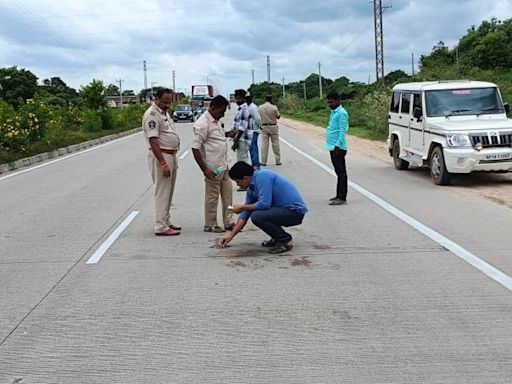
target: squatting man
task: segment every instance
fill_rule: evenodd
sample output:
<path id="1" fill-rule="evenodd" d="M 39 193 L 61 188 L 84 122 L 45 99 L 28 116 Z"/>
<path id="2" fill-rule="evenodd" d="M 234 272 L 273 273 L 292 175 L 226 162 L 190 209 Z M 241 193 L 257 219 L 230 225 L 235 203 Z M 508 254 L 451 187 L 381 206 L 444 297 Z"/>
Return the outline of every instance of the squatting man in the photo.
<path id="1" fill-rule="evenodd" d="M 247 189 L 245 204 L 237 204 L 232 207 L 232 212 L 240 215 L 232 231 L 221 238 L 219 244 L 222 248 L 229 244 L 233 239 L 245 226 L 249 218 L 259 228 L 269 235 L 270 239 L 262 243 L 262 247 L 269 247 L 269 254 L 280 254 L 291 250 L 293 246 L 292 236 L 282 228 L 301 224 L 308 209 L 302 197 L 294 185 L 288 180 L 282 176 L 269 170 L 255 170 L 251 165 L 239 160 L 229 171 L 229 177 L 237 183 L 239 187 Z"/>

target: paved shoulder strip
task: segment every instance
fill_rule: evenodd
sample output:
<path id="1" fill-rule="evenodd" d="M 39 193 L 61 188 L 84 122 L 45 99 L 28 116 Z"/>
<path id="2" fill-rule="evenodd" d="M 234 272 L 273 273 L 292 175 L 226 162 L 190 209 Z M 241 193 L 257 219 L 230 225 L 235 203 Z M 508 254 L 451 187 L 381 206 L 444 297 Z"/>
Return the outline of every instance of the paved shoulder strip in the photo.
<path id="1" fill-rule="evenodd" d="M 415 219 L 354 182 L 349 181 L 349 186 L 363 195 L 393 215 L 406 223 L 448 250 L 509 290 L 512 291 L 512 278 L 493 266 L 481 259 L 471 253 L 458 244 Z M 296 147 L 284 139 L 280 138 L 280 140 L 292 149 L 300 154 L 331 175 L 336 177 L 334 170 L 320 161 Z"/>

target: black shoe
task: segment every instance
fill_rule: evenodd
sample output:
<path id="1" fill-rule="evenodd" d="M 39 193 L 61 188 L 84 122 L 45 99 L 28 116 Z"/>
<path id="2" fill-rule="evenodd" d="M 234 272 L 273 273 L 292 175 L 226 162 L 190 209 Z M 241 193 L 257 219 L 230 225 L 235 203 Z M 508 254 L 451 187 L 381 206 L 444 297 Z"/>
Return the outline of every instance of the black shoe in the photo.
<path id="1" fill-rule="evenodd" d="M 281 254 L 291 250 L 292 248 L 292 246 L 284 243 L 277 242 L 275 246 L 268 250 L 268 253 L 271 254 Z"/>
<path id="2" fill-rule="evenodd" d="M 274 247 L 277 243 L 277 241 L 273 239 L 269 239 L 271 240 L 263 241 L 261 245 L 264 247 Z"/>
<path id="3" fill-rule="evenodd" d="M 329 204 L 330 205 L 346 205 L 347 203 L 347 201 L 346 200 L 342 200 L 342 199 L 337 198 L 335 199 L 330 201 Z"/>
<path id="4" fill-rule="evenodd" d="M 338 199 L 336 196 L 331 198 L 328 200 L 331 201 Z"/>

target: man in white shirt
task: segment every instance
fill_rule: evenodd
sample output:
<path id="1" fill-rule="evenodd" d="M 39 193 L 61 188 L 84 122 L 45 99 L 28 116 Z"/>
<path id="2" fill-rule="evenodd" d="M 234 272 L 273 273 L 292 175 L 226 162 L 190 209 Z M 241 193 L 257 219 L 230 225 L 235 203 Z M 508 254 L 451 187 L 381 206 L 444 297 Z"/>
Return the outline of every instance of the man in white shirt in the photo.
<path id="1" fill-rule="evenodd" d="M 228 208 L 232 203 L 232 182 L 228 174 L 228 146 L 225 138 L 235 133 L 225 133 L 219 120 L 224 116 L 226 109 L 229 104 L 228 100 L 221 96 L 217 96 L 212 99 L 208 110 L 200 116 L 193 126 L 194 134 L 192 149 L 195 160 L 201 169 L 205 177 L 205 222 L 204 231 L 209 232 L 220 233 L 232 229 L 234 225 L 232 212 Z M 224 228 L 220 227 L 217 220 L 217 211 L 219 196 L 220 195 L 222 203 L 223 220 Z"/>

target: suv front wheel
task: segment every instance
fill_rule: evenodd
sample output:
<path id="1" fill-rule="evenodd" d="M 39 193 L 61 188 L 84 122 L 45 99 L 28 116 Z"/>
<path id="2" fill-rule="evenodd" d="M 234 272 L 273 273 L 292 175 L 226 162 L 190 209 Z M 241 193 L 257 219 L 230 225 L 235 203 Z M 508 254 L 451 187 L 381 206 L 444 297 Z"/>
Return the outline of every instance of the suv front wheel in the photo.
<path id="1" fill-rule="evenodd" d="M 445 164 L 443 151 L 442 147 L 438 146 L 433 149 L 430 161 L 430 172 L 433 182 L 437 185 L 446 185 L 450 184 L 451 180 L 451 174 L 446 170 L 446 166 Z"/>

